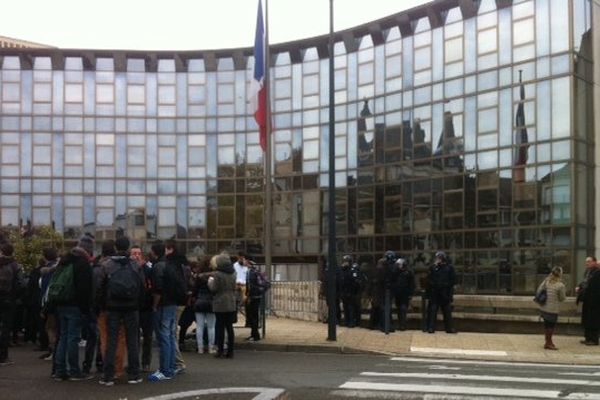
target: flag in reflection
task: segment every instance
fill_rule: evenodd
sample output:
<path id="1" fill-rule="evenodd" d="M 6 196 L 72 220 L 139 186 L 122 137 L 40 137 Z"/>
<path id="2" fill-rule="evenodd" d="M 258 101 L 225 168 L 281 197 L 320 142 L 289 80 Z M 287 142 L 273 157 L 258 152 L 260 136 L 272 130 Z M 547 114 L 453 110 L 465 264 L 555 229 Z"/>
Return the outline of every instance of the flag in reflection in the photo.
<path id="1" fill-rule="evenodd" d="M 514 163 L 513 178 L 514 182 L 525 182 L 525 165 L 528 159 L 528 150 L 529 146 L 528 139 L 528 135 L 526 127 L 524 107 L 525 91 L 521 75 L 522 71 L 519 71 L 520 95 L 520 100 L 517 109 L 515 123 L 516 128 L 515 139 L 516 147 L 514 153 Z"/>

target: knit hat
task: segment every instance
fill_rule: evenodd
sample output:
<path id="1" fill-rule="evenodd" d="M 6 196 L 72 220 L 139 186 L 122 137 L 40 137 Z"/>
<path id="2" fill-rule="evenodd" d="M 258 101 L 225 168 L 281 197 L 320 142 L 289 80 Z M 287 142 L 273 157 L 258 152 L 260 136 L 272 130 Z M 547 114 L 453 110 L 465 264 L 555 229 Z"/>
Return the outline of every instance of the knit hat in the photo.
<path id="1" fill-rule="evenodd" d="M 94 238 L 91 234 L 87 233 L 80 238 L 80 239 L 77 245 L 77 247 L 83 248 L 90 256 L 92 256 L 94 252 L 95 242 Z"/>

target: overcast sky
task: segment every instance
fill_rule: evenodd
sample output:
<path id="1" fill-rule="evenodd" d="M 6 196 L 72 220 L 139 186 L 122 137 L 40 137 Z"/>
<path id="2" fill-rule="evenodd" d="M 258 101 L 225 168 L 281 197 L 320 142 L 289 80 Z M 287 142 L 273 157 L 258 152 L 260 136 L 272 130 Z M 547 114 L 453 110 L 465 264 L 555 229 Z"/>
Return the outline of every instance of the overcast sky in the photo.
<path id="1" fill-rule="evenodd" d="M 253 43 L 258 0 L 18 0 L 8 2 L 0 14 L 0 35 L 37 42 L 63 48 L 163 50 L 197 50 L 242 47 L 251 47 Z M 278 43 L 325 34 L 329 31 L 329 0 L 269 0 L 269 34 L 271 43 Z M 390 15 L 428 2 L 430 0 L 334 0 L 335 30 L 341 30 Z"/>

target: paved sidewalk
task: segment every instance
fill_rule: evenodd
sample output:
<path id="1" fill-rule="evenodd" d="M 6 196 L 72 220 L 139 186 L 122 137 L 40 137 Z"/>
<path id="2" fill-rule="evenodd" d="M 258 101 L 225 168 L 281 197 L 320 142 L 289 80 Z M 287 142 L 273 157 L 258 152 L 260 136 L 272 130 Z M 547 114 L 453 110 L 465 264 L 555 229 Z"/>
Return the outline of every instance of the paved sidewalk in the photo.
<path id="1" fill-rule="evenodd" d="M 586 346 L 580 343 L 581 336 L 554 336 L 554 343 L 560 349 L 556 351 L 543 349 L 544 340 L 542 323 L 539 335 L 527 334 L 506 334 L 462 332 L 455 334 L 447 334 L 442 331 L 430 334 L 415 330 L 399 331 L 386 335 L 379 331 L 373 331 L 363 328 L 347 328 L 337 326 L 337 341 L 333 342 L 327 341 L 328 325 L 323 323 L 302 321 L 283 318 L 269 317 L 266 324 L 266 338 L 258 342 L 244 342 L 246 328 L 236 328 L 236 341 L 244 348 L 253 348 L 267 350 L 355 353 L 372 353 L 393 355 L 446 358 L 481 359 L 487 360 L 571 364 L 600 364 L 600 346 Z"/>

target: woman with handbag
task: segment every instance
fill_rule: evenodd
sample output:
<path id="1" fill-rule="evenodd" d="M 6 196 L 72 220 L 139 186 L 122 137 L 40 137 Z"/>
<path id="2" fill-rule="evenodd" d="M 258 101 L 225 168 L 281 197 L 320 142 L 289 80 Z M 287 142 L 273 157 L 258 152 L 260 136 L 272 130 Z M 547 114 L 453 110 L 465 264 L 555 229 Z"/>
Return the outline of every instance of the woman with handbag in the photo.
<path id="1" fill-rule="evenodd" d="M 197 263 L 197 269 L 194 270 L 193 277 L 193 286 L 195 295 L 194 306 L 196 325 L 196 329 L 197 351 L 199 354 L 208 353 L 212 354 L 216 353 L 215 338 L 215 315 L 212 309 L 213 295 L 208 287 L 208 280 L 211 275 L 210 262 L 210 256 Z M 204 332 L 205 328 L 207 332 L 208 346 L 204 346 Z"/>
<path id="2" fill-rule="evenodd" d="M 561 267 L 556 266 L 540 285 L 536 292 L 536 299 L 540 299 L 539 304 L 540 316 L 544 323 L 545 331 L 545 342 L 544 349 L 553 350 L 558 350 L 554 344 L 552 338 L 558 317 L 559 307 L 559 303 L 564 301 L 566 297 L 566 289 L 562 279 L 563 271 Z M 546 291 L 546 298 L 543 302 L 543 291 Z"/>

